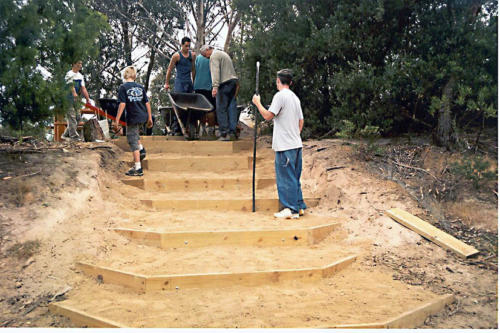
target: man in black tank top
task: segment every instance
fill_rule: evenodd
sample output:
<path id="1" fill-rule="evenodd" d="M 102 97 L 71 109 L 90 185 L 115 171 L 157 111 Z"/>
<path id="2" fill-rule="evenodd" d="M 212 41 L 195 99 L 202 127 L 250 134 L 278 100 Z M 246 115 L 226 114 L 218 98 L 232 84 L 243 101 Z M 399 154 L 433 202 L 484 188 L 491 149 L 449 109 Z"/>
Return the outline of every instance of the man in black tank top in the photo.
<path id="1" fill-rule="evenodd" d="M 168 92 L 170 89 L 170 80 L 173 69 L 176 68 L 176 75 L 174 83 L 174 92 L 179 92 L 190 93 L 194 92 L 193 87 L 193 82 L 196 74 L 195 65 L 196 53 L 190 51 L 190 43 L 191 41 L 188 37 L 184 37 L 181 41 L 181 50 L 173 55 L 168 68 L 166 76 L 165 88 Z M 171 124 L 171 128 L 175 135 L 181 135 L 180 131 L 180 127 L 176 118 L 175 113 Z"/>

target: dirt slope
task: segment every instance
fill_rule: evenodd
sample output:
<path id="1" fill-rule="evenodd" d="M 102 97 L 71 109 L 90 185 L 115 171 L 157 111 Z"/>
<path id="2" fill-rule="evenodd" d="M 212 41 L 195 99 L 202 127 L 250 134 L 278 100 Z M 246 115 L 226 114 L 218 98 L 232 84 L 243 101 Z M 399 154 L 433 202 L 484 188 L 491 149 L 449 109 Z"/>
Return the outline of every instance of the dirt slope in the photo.
<path id="1" fill-rule="evenodd" d="M 0 154 L 0 182 L 2 186 L 0 201 L 0 243 L 1 249 L 0 268 L 3 277 L 0 288 L 0 326 L 9 327 L 46 326 L 63 327 L 72 326 L 66 319 L 48 314 L 47 304 L 53 300 L 63 298 L 71 289 L 89 282 L 82 274 L 75 274 L 75 262 L 89 256 L 105 258 L 108 253 L 118 250 L 108 245 L 129 242 L 107 229 L 134 222 L 137 208 L 145 209 L 126 189 L 119 179 L 126 166 L 119 162 L 122 152 L 116 148 L 90 149 L 93 144 L 83 144 L 60 151 L 48 151 L 43 154 Z M 344 227 L 348 234 L 348 241 L 366 250 L 359 260 L 359 270 L 382 266 L 393 273 L 393 279 L 439 293 L 454 293 L 458 301 L 445 311 L 427 321 L 425 327 L 442 328 L 497 328 L 497 271 L 490 265 L 481 265 L 482 255 L 472 261 L 462 260 L 396 223 L 382 213 L 387 209 L 397 207 L 404 209 L 430 222 L 437 222 L 402 186 L 374 172 L 368 163 L 361 162 L 356 157 L 352 146 L 338 140 L 306 141 L 304 148 L 303 186 L 305 191 L 315 193 L 322 198 L 318 208 L 310 209 L 311 213 L 345 219 Z M 269 145 L 269 138 L 263 138 L 260 144 L 263 149 Z M 489 208 L 488 216 L 496 217 L 496 211 Z M 158 216 L 158 212 L 150 210 L 151 217 Z"/>

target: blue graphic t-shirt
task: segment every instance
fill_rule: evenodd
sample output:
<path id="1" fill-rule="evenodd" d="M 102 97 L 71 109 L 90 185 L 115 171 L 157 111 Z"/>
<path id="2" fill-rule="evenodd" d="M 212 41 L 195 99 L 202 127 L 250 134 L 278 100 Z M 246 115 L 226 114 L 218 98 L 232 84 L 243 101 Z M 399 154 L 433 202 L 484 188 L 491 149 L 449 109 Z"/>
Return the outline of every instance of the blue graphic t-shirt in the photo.
<path id="1" fill-rule="evenodd" d="M 146 103 L 149 101 L 145 90 L 143 86 L 137 83 L 133 82 L 126 82 L 120 86 L 118 94 L 118 103 L 125 103 L 126 105 L 125 109 L 127 114 L 127 124 L 129 125 L 138 124 L 146 123 L 148 114 L 147 113 Z"/>

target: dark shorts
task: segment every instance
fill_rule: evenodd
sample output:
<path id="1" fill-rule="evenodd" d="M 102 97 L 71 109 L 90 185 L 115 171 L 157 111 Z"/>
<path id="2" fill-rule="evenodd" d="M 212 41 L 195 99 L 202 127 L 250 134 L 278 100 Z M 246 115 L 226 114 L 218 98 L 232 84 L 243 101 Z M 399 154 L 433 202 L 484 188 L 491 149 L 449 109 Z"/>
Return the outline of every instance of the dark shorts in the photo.
<path id="1" fill-rule="evenodd" d="M 138 143 L 140 139 L 139 129 L 145 124 L 128 124 L 127 127 L 127 132 L 126 134 L 129 145 L 132 152 L 139 150 L 139 143 Z"/>

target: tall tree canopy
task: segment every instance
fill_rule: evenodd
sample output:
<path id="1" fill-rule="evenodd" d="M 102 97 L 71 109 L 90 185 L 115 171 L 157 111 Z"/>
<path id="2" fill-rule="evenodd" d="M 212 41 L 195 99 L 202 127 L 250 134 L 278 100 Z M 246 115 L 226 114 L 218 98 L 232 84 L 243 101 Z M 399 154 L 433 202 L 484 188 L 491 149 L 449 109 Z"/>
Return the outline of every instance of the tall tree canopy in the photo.
<path id="1" fill-rule="evenodd" d="M 0 1 L 0 120 L 16 129 L 22 129 L 25 122 L 37 123 L 48 118 L 55 111 L 63 109 L 64 96 L 68 91 L 64 81 L 64 75 L 70 68 L 72 62 L 78 59 L 85 60 L 96 57 L 99 51 L 96 43 L 98 34 L 108 27 L 104 16 L 88 9 L 88 3 L 84 0 L 34 0 L 30 1 L 12 0 Z"/>
<path id="2" fill-rule="evenodd" d="M 301 99 L 306 116 L 305 135 L 319 135 L 348 130 L 355 135 L 376 131 L 386 135 L 403 133 L 409 130 L 431 130 L 438 144 L 449 146 L 456 142 L 461 130 L 497 119 L 497 2 L 492 0 L 362 0 L 353 2 L 345 0 L 118 0 L 6 0 L 0 2 L 0 121 L 20 129 L 25 121 L 35 123 L 48 118 L 56 110 L 63 109 L 61 100 L 66 88 L 62 78 L 74 58 L 84 59 L 84 71 L 92 97 L 114 96 L 121 81 L 121 71 L 126 65 L 139 64 L 140 81 L 154 93 L 152 100 L 159 103 L 166 68 L 172 54 L 179 49 L 179 38 L 186 34 L 192 36 L 194 48 L 215 39 L 234 57 L 242 88 L 241 93 L 243 100 L 251 101 L 256 61 L 261 61 L 261 91 L 268 102 L 275 90 L 274 81 L 276 70 L 290 67 L 295 73 L 293 88 Z M 223 27 L 227 27 L 227 36 L 220 36 Z"/>
<path id="3" fill-rule="evenodd" d="M 435 131 L 437 142 L 447 145 L 452 141 L 457 126 L 461 128 L 481 117 L 497 117 L 497 1 L 445 0 L 425 0 L 421 1 L 401 0 L 362 0 L 354 2 L 343 0 L 258 0 L 250 2 L 240 0 L 238 4 L 247 28 L 240 45 L 235 45 L 243 75 L 248 83 L 254 72 L 255 61 L 260 60 L 266 84 L 264 98 L 269 100 L 274 89 L 274 75 L 281 68 L 292 68 L 295 73 L 294 89 L 302 100 L 306 116 L 306 126 L 315 134 L 340 131 L 346 124 L 359 133 L 368 128 L 377 128 L 384 134 L 405 132 L 410 128 L 424 127 Z M 244 85 L 243 93 L 250 99 L 251 87 Z"/>

